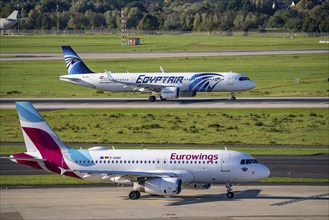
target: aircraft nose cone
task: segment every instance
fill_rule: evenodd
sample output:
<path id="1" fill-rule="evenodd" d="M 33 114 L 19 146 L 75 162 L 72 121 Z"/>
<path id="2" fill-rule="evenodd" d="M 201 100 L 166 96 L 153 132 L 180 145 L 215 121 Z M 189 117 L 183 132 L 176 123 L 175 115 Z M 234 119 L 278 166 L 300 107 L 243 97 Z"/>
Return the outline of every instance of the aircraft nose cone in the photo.
<path id="1" fill-rule="evenodd" d="M 261 176 L 262 180 L 264 178 L 266 178 L 270 176 L 270 172 L 269 168 L 263 165 L 262 166 L 261 172 Z"/>
<path id="2" fill-rule="evenodd" d="M 256 87 L 256 83 L 255 82 L 251 80 L 250 83 L 249 87 L 250 85 L 250 89 L 252 89 Z"/>

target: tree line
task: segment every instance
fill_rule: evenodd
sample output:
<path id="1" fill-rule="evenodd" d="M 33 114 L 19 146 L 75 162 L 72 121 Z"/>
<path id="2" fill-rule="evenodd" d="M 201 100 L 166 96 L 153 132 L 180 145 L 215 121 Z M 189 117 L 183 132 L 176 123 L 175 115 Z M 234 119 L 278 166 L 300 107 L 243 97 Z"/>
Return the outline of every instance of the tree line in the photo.
<path id="1" fill-rule="evenodd" d="M 28 20 L 20 24 L 20 28 L 28 29 L 77 30 L 120 29 L 120 23 L 121 9 L 124 9 L 127 29 L 144 30 L 168 30 L 191 31 L 242 31 L 257 30 L 264 31 L 268 29 L 283 30 L 298 32 L 329 32 L 329 0 L 213 0 L 95 0 L 91 1 L 79 0 L 27 0 L 23 1 L 9 0 L 2 0 L 0 3 L 0 13 L 1 17 L 6 17 L 11 13 L 13 9 L 19 9 L 19 16 L 28 18 Z"/>

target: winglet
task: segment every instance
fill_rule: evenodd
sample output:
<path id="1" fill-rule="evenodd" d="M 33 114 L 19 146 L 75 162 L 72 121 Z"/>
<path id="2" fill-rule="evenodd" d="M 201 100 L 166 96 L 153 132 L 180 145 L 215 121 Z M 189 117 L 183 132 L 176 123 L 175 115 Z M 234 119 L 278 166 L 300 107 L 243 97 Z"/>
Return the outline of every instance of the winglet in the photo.
<path id="1" fill-rule="evenodd" d="M 166 73 L 166 71 L 162 68 L 164 67 L 160 66 L 160 69 L 162 73 Z"/>

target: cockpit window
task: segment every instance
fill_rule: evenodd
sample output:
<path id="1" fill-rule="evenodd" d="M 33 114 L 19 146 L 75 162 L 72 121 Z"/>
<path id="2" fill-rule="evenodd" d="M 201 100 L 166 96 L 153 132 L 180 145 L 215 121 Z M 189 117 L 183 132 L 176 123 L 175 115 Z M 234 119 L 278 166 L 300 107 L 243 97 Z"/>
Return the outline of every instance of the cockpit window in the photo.
<path id="1" fill-rule="evenodd" d="M 241 164 L 248 164 L 257 163 L 255 164 L 260 163 L 255 159 L 242 159 L 240 163 Z"/>
<path id="2" fill-rule="evenodd" d="M 241 77 L 240 76 L 239 81 L 251 80 L 247 77 Z"/>

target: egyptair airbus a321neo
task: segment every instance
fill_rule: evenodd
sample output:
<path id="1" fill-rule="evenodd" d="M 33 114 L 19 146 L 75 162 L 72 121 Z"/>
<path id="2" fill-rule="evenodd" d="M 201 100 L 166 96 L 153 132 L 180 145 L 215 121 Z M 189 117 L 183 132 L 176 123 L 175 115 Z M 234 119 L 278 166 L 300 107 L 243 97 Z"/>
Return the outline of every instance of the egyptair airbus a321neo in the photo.
<path id="1" fill-rule="evenodd" d="M 226 198 L 233 198 L 232 183 L 252 182 L 260 180 L 270 175 L 270 170 L 254 158 L 246 153 L 228 150 L 124 150 L 108 149 L 104 147 L 94 147 L 84 150 L 77 150 L 66 146 L 52 130 L 48 125 L 43 118 L 29 102 L 17 102 L 16 106 L 27 151 L 23 153 L 17 153 L 5 158 L 24 165 L 49 172 L 77 178 L 95 181 L 119 183 L 124 184 L 133 183 L 133 189 L 129 194 L 129 199 L 139 199 L 142 191 L 154 195 L 160 195 L 171 196 L 181 193 L 182 188 L 207 189 L 214 183 L 221 183 L 226 184 L 227 191 Z"/>
<path id="2" fill-rule="evenodd" d="M 209 72 L 189 73 L 185 72 L 177 73 L 168 73 L 160 66 L 162 73 L 118 73 L 106 72 L 97 74 L 90 70 L 70 46 L 62 46 L 65 61 L 68 72 L 68 75 L 63 75 L 59 77 L 61 80 L 85 87 L 101 90 L 115 92 L 135 92 L 137 91 L 150 93 L 149 99 L 150 103 L 156 101 L 156 95 L 158 95 L 161 100 L 172 99 L 176 99 L 180 97 L 194 97 L 199 92 L 231 92 L 231 100 L 236 100 L 234 93 L 238 91 L 244 91 L 252 89 L 256 86 L 255 82 L 251 80 L 246 76 L 240 73 L 228 72 Z"/>

